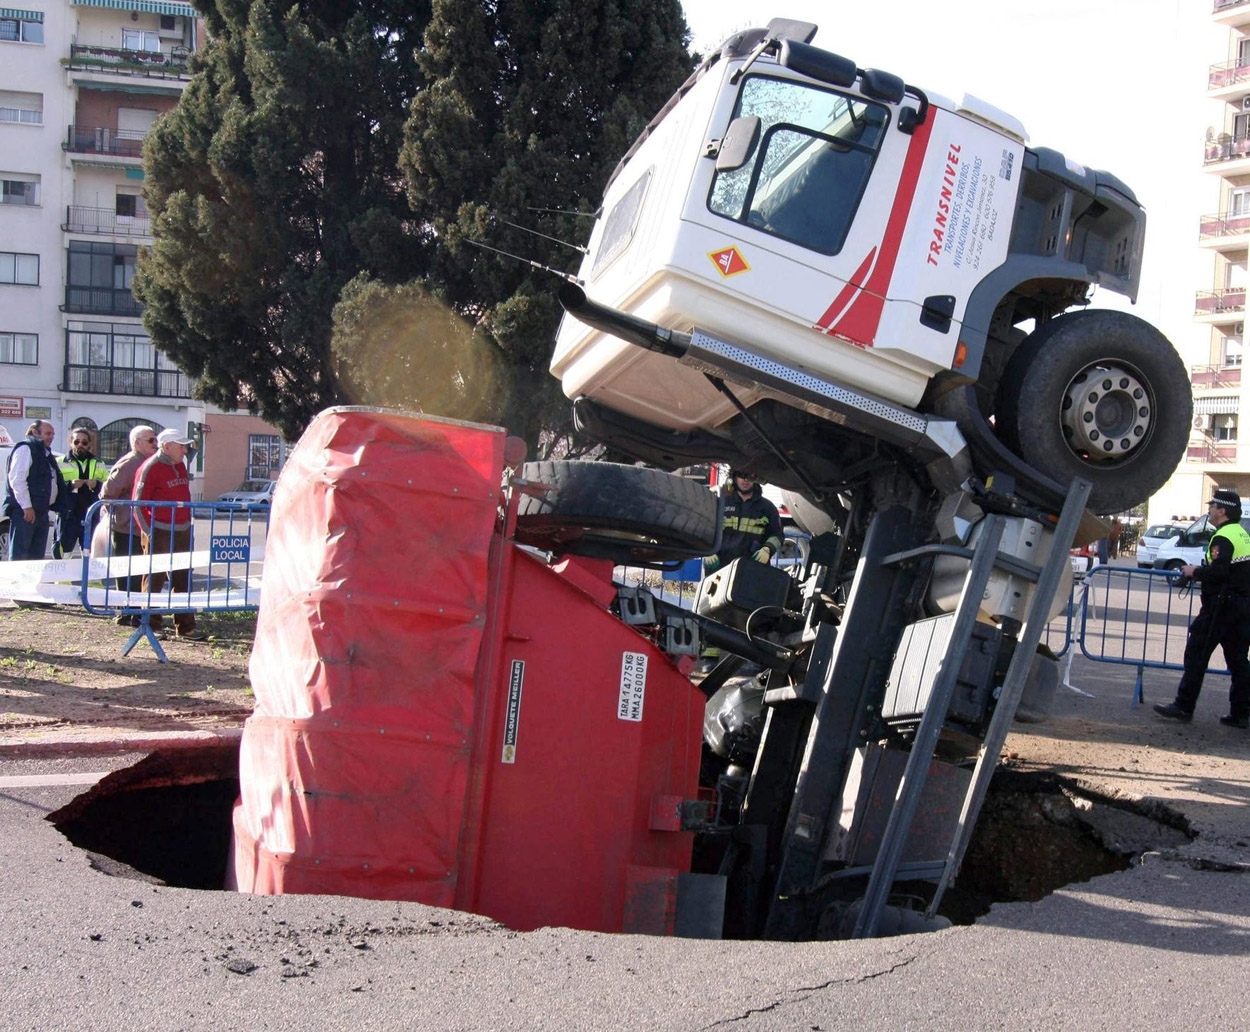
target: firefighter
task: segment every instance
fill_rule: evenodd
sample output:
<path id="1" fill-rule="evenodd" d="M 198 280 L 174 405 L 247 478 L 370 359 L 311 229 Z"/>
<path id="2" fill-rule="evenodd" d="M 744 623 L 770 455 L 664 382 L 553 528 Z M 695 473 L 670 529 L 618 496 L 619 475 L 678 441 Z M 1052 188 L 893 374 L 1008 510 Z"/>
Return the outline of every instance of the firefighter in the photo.
<path id="1" fill-rule="evenodd" d="M 53 556 L 58 559 L 71 554 L 75 546 L 80 543 L 84 553 L 90 553 L 92 528 L 84 527 L 85 514 L 99 498 L 101 489 L 109 474 L 108 467 L 91 452 L 91 438 L 88 430 L 77 428 L 71 432 L 70 450 L 59 460 L 59 466 L 68 492 L 67 509 L 60 521 L 57 539 L 53 547 Z"/>
<path id="2" fill-rule="evenodd" d="M 1208 543 L 1205 562 L 1200 566 L 1190 564 L 1182 568 L 1182 576 L 1196 580 L 1201 588 L 1201 610 L 1190 627 L 1184 654 L 1184 671 L 1173 703 L 1154 705 L 1155 712 L 1164 717 L 1185 722 L 1191 720 L 1210 658 L 1217 643 L 1221 646 L 1231 678 L 1229 715 L 1220 718 L 1221 724 L 1242 729 L 1250 727 L 1250 541 L 1250 534 L 1239 523 L 1242 513 L 1240 496 L 1234 491 L 1222 488 L 1216 491 L 1208 506 L 1208 523 L 1217 529 Z"/>
<path id="3" fill-rule="evenodd" d="M 782 549 L 783 534 L 779 513 L 775 505 L 764 496 L 760 487 L 750 472 L 736 468 L 731 470 L 722 490 L 724 497 L 724 516 L 721 549 L 704 560 L 703 568 L 706 575 L 737 558 L 750 557 L 759 562 L 766 563 Z"/>

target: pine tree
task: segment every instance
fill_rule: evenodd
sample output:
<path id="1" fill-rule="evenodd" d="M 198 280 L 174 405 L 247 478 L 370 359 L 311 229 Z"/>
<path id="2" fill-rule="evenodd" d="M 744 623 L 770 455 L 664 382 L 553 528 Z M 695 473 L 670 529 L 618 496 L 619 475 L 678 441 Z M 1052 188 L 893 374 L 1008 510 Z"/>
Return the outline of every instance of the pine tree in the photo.
<path id="1" fill-rule="evenodd" d="M 631 142 L 689 73 L 688 34 L 678 0 L 502 0 L 489 5 L 472 0 L 436 0 L 418 64 L 429 86 L 413 100 L 401 157 L 412 209 L 439 242 L 431 273 L 455 309 L 485 328 L 510 376 L 496 402 L 495 419 L 528 440 L 568 419 L 569 405 L 547 368 L 559 316 L 556 278 L 470 245 L 473 240 L 559 269 L 575 269 L 580 256 L 572 250 L 509 225 L 529 227 L 561 240 L 580 243 L 589 236 L 590 218 L 536 213 L 534 209 L 594 213 L 612 170 Z"/>
<path id="2" fill-rule="evenodd" d="M 451 0 L 278 3 L 273 0 L 203 0 L 210 41 L 194 64 L 197 73 L 175 111 L 155 125 L 144 152 L 157 242 L 142 256 L 135 287 L 154 343 L 197 380 L 200 396 L 228 408 L 240 400 L 295 437 L 320 408 L 340 402 L 404 405 L 460 418 L 493 420 L 530 440 L 567 421 L 569 408 L 547 368 L 559 315 L 554 278 L 472 247 L 475 240 L 558 268 L 575 268 L 576 252 L 505 224 L 516 223 L 566 241 L 583 241 L 591 224 L 585 216 L 537 214 L 535 208 L 591 214 L 620 155 L 691 70 L 680 0 Z M 433 299 L 446 304 L 459 319 L 435 312 Z"/>
<path id="3" fill-rule="evenodd" d="M 155 125 L 145 146 L 146 194 L 155 227 L 156 242 L 141 256 L 134 293 L 146 306 L 143 320 L 156 346 L 196 379 L 198 396 L 229 409 L 243 403 L 295 437 L 319 409 L 342 400 L 330 355 L 331 314 L 343 286 L 362 271 L 393 281 L 419 275 L 429 261 L 406 205 L 396 165 L 405 110 L 421 80 L 413 56 L 430 13 L 427 3 L 318 1 L 297 6 L 273 0 L 222 0 L 203 7 L 210 41 L 194 60 L 195 75 L 174 111 Z"/>

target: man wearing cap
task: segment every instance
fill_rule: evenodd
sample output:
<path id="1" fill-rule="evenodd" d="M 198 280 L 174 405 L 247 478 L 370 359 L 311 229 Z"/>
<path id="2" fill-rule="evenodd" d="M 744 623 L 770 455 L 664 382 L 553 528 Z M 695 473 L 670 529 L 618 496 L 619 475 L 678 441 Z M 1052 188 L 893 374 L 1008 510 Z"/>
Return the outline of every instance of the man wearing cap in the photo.
<path id="1" fill-rule="evenodd" d="M 164 502 L 190 502 L 189 476 L 185 460 L 192 439 L 171 427 L 157 434 L 157 452 L 143 463 L 136 476 L 132 496 L 135 501 Z M 132 511 L 142 537 L 145 553 L 155 557 L 191 552 L 191 511 L 187 508 L 154 505 L 134 507 Z M 177 612 L 173 616 L 177 638 L 201 641 L 207 636 L 197 631 L 194 612 Z M 176 592 L 189 592 L 190 572 L 185 568 L 172 570 L 169 576 Z M 144 578 L 143 590 L 155 595 L 163 590 L 167 575 L 161 571 Z M 152 629 L 159 629 L 164 621 L 158 613 L 151 617 Z"/>
<path id="2" fill-rule="evenodd" d="M 1154 705 L 1155 712 L 1164 717 L 1185 722 L 1191 720 L 1210 658 L 1217 643 L 1221 646 L 1231 678 L 1229 715 L 1220 718 L 1221 724 L 1242 729 L 1250 727 L 1250 549 L 1250 535 L 1239 523 L 1242 513 L 1240 497 L 1234 490 L 1223 488 L 1216 491 L 1208 506 L 1208 524 L 1216 529 L 1208 543 L 1205 562 L 1201 566 L 1185 565 L 1181 574 L 1198 582 L 1201 588 L 1201 610 L 1190 626 L 1184 656 L 1184 671 L 1174 703 Z"/>

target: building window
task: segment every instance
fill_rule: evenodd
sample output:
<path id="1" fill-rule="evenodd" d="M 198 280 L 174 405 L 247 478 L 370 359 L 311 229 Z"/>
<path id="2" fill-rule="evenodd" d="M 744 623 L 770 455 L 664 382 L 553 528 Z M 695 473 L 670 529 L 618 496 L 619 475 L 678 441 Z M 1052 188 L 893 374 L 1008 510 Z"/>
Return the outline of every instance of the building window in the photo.
<path id="1" fill-rule="evenodd" d="M 148 336 L 136 325 L 83 322 L 71 322 L 66 332 L 66 357 L 64 381 L 66 391 L 176 398 L 190 398 L 192 382 L 165 356 L 157 351 Z"/>
<path id="2" fill-rule="evenodd" d="M 1226 336 L 1222 340 L 1222 355 L 1221 360 L 1223 368 L 1238 367 L 1242 364 L 1242 345 L 1239 338 Z"/>
<path id="3" fill-rule="evenodd" d="M 25 365 L 38 365 L 38 336 L 35 334 L 0 331 L 0 364 Z"/>
<path id="4" fill-rule="evenodd" d="M 35 176 L 10 173 L 0 173 L 0 203 L 6 204 L 35 206 L 39 204 L 39 194 L 40 176 Z"/>
<path id="5" fill-rule="evenodd" d="M 4 17 L 0 17 L 0 41 L 11 42 L 44 43 L 43 24 L 43 13 L 37 12 L 5 9 Z"/>
<path id="6" fill-rule="evenodd" d="M 0 284 L 39 285 L 39 255 L 33 254 L 6 252 L 0 252 Z"/>
<path id="7" fill-rule="evenodd" d="M 1212 436 L 1216 442 L 1231 443 L 1237 441 L 1237 417 L 1235 413 L 1217 414 L 1213 416 L 1213 423 Z"/>
<path id="8" fill-rule="evenodd" d="M 42 124 L 43 100 L 42 94 L 16 91 L 0 90 L 0 122 L 38 125 Z"/>
<path id="9" fill-rule="evenodd" d="M 245 480 L 268 480 L 281 469 L 285 457 L 282 439 L 277 435 L 248 435 L 248 462 Z"/>
<path id="10" fill-rule="evenodd" d="M 141 314 L 142 306 L 134 299 L 131 288 L 137 261 L 137 247 L 133 245 L 71 240 L 68 246 L 68 263 L 65 310 L 69 312 L 128 316 Z"/>
<path id="11" fill-rule="evenodd" d="M 149 30 L 129 29 L 122 28 L 122 49 L 137 51 L 160 52 L 158 33 Z"/>
<path id="12" fill-rule="evenodd" d="M 145 202 L 142 196 L 136 193 L 124 193 L 118 192 L 116 196 L 115 211 L 116 216 L 126 218 L 148 218 L 148 213 Z"/>

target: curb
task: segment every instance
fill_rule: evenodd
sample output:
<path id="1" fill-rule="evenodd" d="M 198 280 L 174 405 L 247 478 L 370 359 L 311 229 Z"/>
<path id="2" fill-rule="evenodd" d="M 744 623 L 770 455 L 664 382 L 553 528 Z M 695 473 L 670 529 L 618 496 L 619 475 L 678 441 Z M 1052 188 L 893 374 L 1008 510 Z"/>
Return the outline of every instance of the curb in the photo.
<path id="1" fill-rule="evenodd" d="M 237 744 L 244 730 L 240 727 L 215 730 L 199 730 L 139 733 L 118 733 L 56 737 L 44 736 L 23 741 L 0 741 L 0 759 L 29 759 L 70 757 L 78 755 L 112 755 L 136 752 L 151 752 L 163 749 L 188 748 Z"/>

